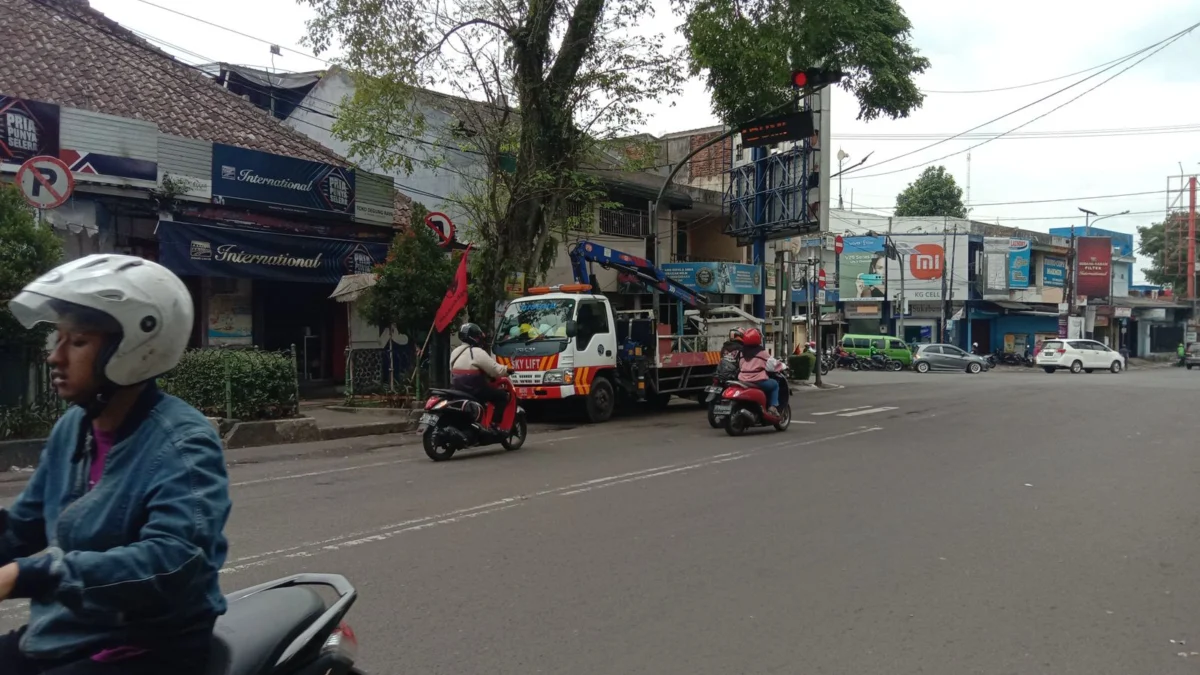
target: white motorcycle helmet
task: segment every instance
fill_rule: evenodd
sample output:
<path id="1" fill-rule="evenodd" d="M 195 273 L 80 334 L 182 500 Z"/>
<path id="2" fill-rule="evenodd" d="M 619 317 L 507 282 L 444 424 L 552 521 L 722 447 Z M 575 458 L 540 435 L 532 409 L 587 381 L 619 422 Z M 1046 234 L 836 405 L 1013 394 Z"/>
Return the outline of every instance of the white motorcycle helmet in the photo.
<path id="1" fill-rule="evenodd" d="M 134 256 L 113 254 L 94 254 L 59 266 L 29 284 L 10 302 L 9 307 L 16 319 L 28 328 L 44 322 L 56 323 L 66 307 L 77 306 L 111 317 L 121 329 L 121 339 L 106 352 L 107 359 L 98 364 L 103 381 L 102 390 L 134 385 L 151 380 L 169 371 L 178 364 L 187 346 L 193 325 L 194 314 L 192 299 L 185 285 L 174 273 L 157 263 Z"/>

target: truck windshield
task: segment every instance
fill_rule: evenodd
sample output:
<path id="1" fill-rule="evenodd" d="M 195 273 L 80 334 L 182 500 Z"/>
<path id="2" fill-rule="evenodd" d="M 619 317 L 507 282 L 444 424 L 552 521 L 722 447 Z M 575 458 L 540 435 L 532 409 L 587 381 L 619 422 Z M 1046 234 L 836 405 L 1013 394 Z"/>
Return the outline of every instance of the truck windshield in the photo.
<path id="1" fill-rule="evenodd" d="M 570 299 L 529 300 L 511 303 L 506 310 L 497 332 L 497 342 L 502 343 L 511 341 L 537 339 L 567 339 L 566 323 L 574 315 L 575 301 Z"/>

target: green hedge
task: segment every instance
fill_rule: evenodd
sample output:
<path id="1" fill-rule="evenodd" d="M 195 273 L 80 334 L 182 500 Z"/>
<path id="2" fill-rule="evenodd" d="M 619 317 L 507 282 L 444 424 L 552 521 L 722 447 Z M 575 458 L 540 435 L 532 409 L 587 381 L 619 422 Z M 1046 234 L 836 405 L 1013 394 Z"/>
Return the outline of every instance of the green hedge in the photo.
<path id="1" fill-rule="evenodd" d="M 0 441 L 6 440 L 40 438 L 46 437 L 62 412 L 56 400 L 37 403 L 0 407 Z"/>
<path id="2" fill-rule="evenodd" d="M 159 386 L 165 391 L 184 400 L 210 417 L 230 418 L 246 421 L 298 416 L 296 367 L 290 352 L 272 352 L 255 349 L 200 349 L 185 353 L 179 365 L 159 380 Z"/>
<path id="3" fill-rule="evenodd" d="M 791 376 L 793 380 L 802 381 L 807 381 L 814 369 L 816 364 L 816 357 L 812 354 L 808 353 L 799 355 L 792 355 L 788 357 L 788 364 L 791 371 Z"/>

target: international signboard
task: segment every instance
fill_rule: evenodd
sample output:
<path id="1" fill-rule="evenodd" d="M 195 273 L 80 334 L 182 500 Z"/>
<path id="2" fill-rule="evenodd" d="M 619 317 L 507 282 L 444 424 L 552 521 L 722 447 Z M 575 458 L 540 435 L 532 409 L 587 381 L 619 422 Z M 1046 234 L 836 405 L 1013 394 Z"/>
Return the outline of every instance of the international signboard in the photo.
<path id="1" fill-rule="evenodd" d="M 1110 294 L 1112 267 L 1112 245 L 1110 237 L 1078 237 L 1076 242 L 1077 276 L 1078 286 L 1076 290 L 1077 294 L 1089 298 L 1107 298 Z"/>
<path id="2" fill-rule="evenodd" d="M 160 262 L 178 274 L 207 277 L 255 278 L 287 282 L 303 282 L 335 284 L 345 275 L 370 273 L 387 258 L 388 244 L 381 242 L 293 235 L 245 228 L 238 228 L 179 221 L 160 221 L 158 227 Z"/>
<path id="3" fill-rule="evenodd" d="M 0 95 L 0 164 L 20 165 L 29 159 L 38 156 L 58 157 L 59 152 L 60 122 L 60 109 L 57 105 Z"/>
<path id="4" fill-rule="evenodd" d="M 799 141 L 811 137 L 815 130 L 812 111 L 808 109 L 767 118 L 755 123 L 741 127 L 739 131 L 743 147 L 750 148 L 771 145 L 785 141 Z"/>
<path id="5" fill-rule="evenodd" d="M 214 203 L 225 205 L 251 205 L 282 211 L 350 219 L 355 213 L 355 176 L 352 170 L 332 165 L 220 144 L 213 144 L 212 194 Z"/>

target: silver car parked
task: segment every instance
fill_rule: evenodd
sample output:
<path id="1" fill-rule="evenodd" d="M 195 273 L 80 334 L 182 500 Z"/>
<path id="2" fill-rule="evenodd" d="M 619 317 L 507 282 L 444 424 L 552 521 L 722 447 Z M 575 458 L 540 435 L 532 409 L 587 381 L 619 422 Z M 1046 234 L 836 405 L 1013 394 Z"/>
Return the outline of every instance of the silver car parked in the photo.
<path id="1" fill-rule="evenodd" d="M 971 354 L 953 345 L 936 343 L 934 344 L 923 344 L 919 346 L 913 360 L 913 369 L 919 373 L 926 373 L 932 370 L 944 370 L 963 371 L 974 374 L 980 373 L 987 369 L 987 362 L 983 357 Z"/>

